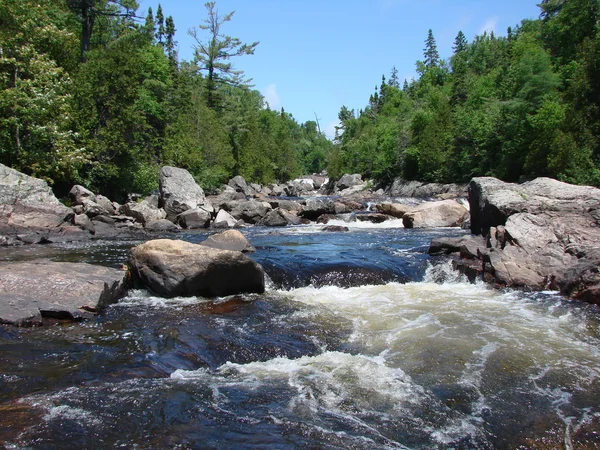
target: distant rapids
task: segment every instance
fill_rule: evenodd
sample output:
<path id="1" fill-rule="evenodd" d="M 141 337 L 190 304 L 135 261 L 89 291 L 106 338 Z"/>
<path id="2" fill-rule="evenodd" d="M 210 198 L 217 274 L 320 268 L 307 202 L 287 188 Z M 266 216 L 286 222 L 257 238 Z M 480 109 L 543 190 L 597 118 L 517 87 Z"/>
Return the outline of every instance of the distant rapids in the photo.
<path id="1" fill-rule="evenodd" d="M 162 299 L 139 289 L 93 321 L 28 330 L 0 328 L 0 445 L 6 448 L 191 448 L 282 449 L 305 448 L 342 449 L 435 449 L 596 448 L 600 443 L 600 311 L 596 306 L 567 301 L 554 292 L 529 293 L 493 290 L 485 285 L 465 282 L 444 260 L 430 258 L 425 251 L 431 238 L 465 233 L 457 229 L 408 230 L 403 227 L 353 224 L 346 233 L 326 233 L 317 225 L 277 229 L 255 228 L 245 232 L 258 251 L 251 256 L 263 265 L 270 279 L 265 295 L 235 296 L 217 299 L 189 298 Z M 44 248 L 45 258 L 119 265 L 125 261 L 130 244 L 99 243 Z M 198 243 L 206 235 L 188 234 L 179 237 Z M 10 258 L 30 258 L 36 255 L 13 254 Z"/>

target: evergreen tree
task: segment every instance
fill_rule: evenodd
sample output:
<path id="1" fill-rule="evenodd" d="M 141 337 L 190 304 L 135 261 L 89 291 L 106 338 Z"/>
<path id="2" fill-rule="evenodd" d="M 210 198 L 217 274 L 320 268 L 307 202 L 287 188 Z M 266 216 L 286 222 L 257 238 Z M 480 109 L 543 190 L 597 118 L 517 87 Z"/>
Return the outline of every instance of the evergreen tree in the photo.
<path id="1" fill-rule="evenodd" d="M 93 32 L 97 19 L 102 17 L 115 18 L 119 17 L 127 19 L 131 19 L 134 15 L 138 5 L 135 0 L 67 0 L 67 3 L 71 9 L 77 13 L 78 19 L 81 23 L 80 48 L 80 59 L 83 63 L 86 58 L 85 54 L 91 49 L 91 41 Z"/>
<path id="2" fill-rule="evenodd" d="M 426 45 L 424 49 L 424 63 L 426 68 L 438 67 L 439 63 L 439 54 L 437 50 L 436 42 L 431 29 L 429 29 L 427 38 L 425 42 Z"/>
<path id="3" fill-rule="evenodd" d="M 393 66 L 390 77 L 389 81 L 389 85 L 396 88 L 399 88 L 399 85 L 398 72 L 395 66 Z"/>
<path id="4" fill-rule="evenodd" d="M 165 49 L 170 63 L 172 67 L 177 67 L 177 59 L 176 42 L 174 39 L 175 33 L 176 31 L 174 22 L 172 16 L 168 16 L 166 20 L 166 25 L 165 29 L 166 37 Z"/>
<path id="5" fill-rule="evenodd" d="M 157 29 L 157 33 L 156 37 L 159 43 L 163 43 L 163 41 L 165 34 L 165 29 L 164 16 L 161 4 L 159 3 L 157 8 L 156 21 Z"/>
<path id="6" fill-rule="evenodd" d="M 239 39 L 221 34 L 221 26 L 225 23 L 230 21 L 234 12 L 221 16 L 215 8 L 215 2 L 209 2 L 205 4 L 208 12 L 208 18 L 204 20 L 204 25 L 199 26 L 200 30 L 208 31 L 209 39 L 206 43 L 199 35 L 198 28 L 190 29 L 189 34 L 195 39 L 194 52 L 194 61 L 200 69 L 207 72 L 206 81 L 207 105 L 211 108 L 217 107 L 217 91 L 223 85 L 244 85 L 252 80 L 243 80 L 243 71 L 233 69 L 231 59 L 237 56 L 253 54 L 258 42 L 247 44 L 242 43 Z"/>
<path id="7" fill-rule="evenodd" d="M 459 31 L 456 37 L 454 42 L 453 49 L 454 55 L 458 55 L 456 54 L 463 52 L 466 48 L 468 43 L 465 36 L 462 31 Z"/>
<path id="8" fill-rule="evenodd" d="M 152 8 L 150 6 L 147 13 L 144 27 L 146 31 L 151 37 L 153 40 L 156 32 L 156 25 L 154 20 Z"/>

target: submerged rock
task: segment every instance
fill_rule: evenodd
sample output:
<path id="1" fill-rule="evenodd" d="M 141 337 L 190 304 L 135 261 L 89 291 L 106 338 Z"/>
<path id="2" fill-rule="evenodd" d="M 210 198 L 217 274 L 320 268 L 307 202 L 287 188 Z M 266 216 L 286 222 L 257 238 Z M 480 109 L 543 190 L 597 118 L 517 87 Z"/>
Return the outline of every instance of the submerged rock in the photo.
<path id="1" fill-rule="evenodd" d="M 134 283 L 145 287 L 157 294 L 165 297 L 188 296 L 222 296 L 243 293 L 263 293 L 265 288 L 264 272 L 260 265 L 239 251 L 221 250 L 177 240 L 160 239 L 146 242 L 132 249 L 128 262 Z"/>
<path id="2" fill-rule="evenodd" d="M 44 261 L 0 263 L 0 323 L 22 326 L 42 325 L 42 317 L 76 320 L 81 319 L 85 312 L 96 312 L 115 302 L 126 294 L 128 283 L 126 272 L 122 270 L 83 263 L 54 262 L 43 260 Z"/>

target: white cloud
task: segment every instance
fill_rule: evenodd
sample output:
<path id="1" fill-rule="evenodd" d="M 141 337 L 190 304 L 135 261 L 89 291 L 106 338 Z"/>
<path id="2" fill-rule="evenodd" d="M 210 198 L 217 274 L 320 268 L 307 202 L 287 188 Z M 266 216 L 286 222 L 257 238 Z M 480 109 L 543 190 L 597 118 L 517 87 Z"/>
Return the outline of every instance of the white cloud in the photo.
<path id="1" fill-rule="evenodd" d="M 478 34 L 481 35 L 485 33 L 486 32 L 489 34 L 493 32 L 493 33 L 497 34 L 496 29 L 497 24 L 499 20 L 499 17 L 492 17 L 487 19 L 487 20 L 484 24 L 480 29 Z"/>
<path id="2" fill-rule="evenodd" d="M 331 140 L 333 140 L 335 136 L 336 127 L 340 127 L 340 123 L 337 119 L 336 121 L 330 122 L 324 130 L 323 130 L 326 136 Z"/>
<path id="3" fill-rule="evenodd" d="M 276 84 L 270 84 L 262 90 L 262 94 L 271 109 L 278 109 L 281 105 L 281 101 L 276 89 Z"/>

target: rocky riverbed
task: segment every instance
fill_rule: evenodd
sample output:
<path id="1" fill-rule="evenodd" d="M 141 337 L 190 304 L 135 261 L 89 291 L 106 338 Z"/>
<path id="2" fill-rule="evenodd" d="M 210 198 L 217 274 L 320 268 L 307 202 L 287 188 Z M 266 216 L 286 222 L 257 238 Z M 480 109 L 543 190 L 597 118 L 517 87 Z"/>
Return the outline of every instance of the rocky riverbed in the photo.
<path id="1" fill-rule="evenodd" d="M 237 229 L 254 226 L 265 227 L 301 226 L 313 223 L 323 224 L 321 231 L 345 232 L 353 221 L 377 224 L 389 221 L 401 221 L 404 228 L 470 227 L 472 235 L 432 240 L 429 253 L 450 255 L 456 268 L 474 280 L 480 278 L 498 287 L 515 287 L 535 290 L 552 289 L 561 291 L 563 295 L 600 304 L 599 254 L 600 190 L 592 187 L 573 186 L 543 177 L 519 186 L 490 178 L 474 178 L 468 186 L 430 184 L 397 180 L 388 188 L 375 190 L 358 175 L 346 175 L 335 182 L 320 176 L 305 177 L 283 185 L 262 186 L 248 183 L 241 177 L 235 177 L 215 195 L 207 196 L 186 170 L 164 166 L 160 173 L 160 190 L 157 195 L 135 199 L 120 205 L 81 186 L 74 186 L 69 193 L 70 208 L 59 202 L 45 182 L 0 165 L 0 244 L 8 246 L 107 239 L 112 240 L 135 239 L 141 242 L 160 237 L 173 238 L 183 231 Z M 44 261 L 36 261 L 29 277 L 43 278 L 47 284 L 45 288 L 28 290 L 31 283 L 18 281 L 24 269 L 5 263 L 0 281 L 0 295 L 4 300 L 4 309 L 0 309 L 0 322 L 20 325 L 39 324 L 41 315 L 80 319 L 79 311 L 95 311 L 106 305 L 106 292 L 115 292 L 110 301 L 116 301 L 133 281 L 164 295 L 196 295 L 181 285 L 203 286 L 201 294 L 260 292 L 257 282 L 233 284 L 225 292 L 226 280 L 242 266 L 253 264 L 251 259 L 239 253 L 253 247 L 240 236 L 210 237 L 204 244 L 220 240 L 225 246 L 215 250 L 185 250 L 203 256 L 200 272 L 193 272 L 182 266 L 174 273 L 175 260 L 168 262 L 167 254 L 182 256 L 185 252 L 177 239 L 173 244 L 163 240 L 162 249 L 144 260 L 132 258 L 128 269 L 111 273 L 112 278 L 93 295 L 95 301 L 60 302 L 42 294 L 71 288 L 62 281 L 65 276 L 75 283 L 94 271 L 86 266 L 67 268 Z M 154 283 L 160 279 L 179 280 L 173 294 L 166 294 L 165 283 Z"/>

